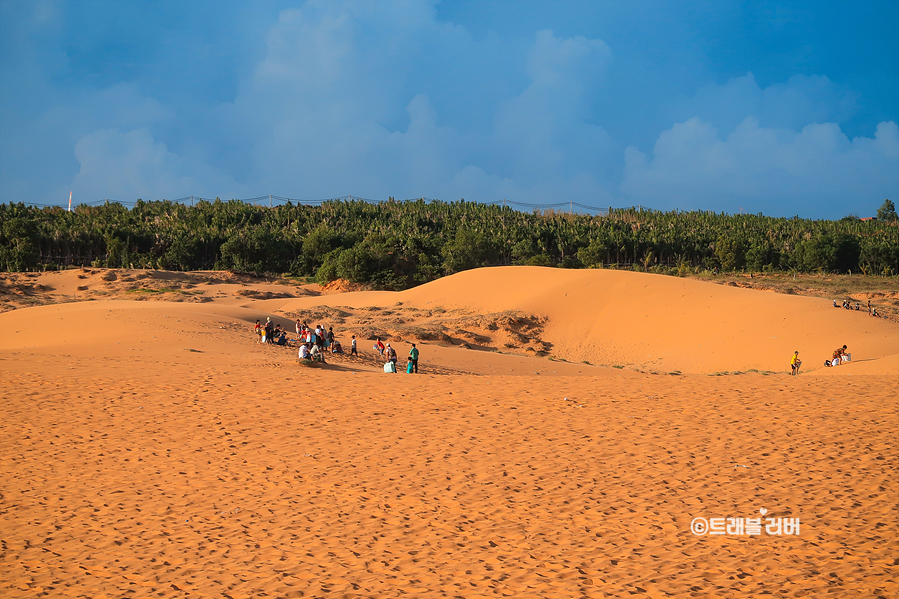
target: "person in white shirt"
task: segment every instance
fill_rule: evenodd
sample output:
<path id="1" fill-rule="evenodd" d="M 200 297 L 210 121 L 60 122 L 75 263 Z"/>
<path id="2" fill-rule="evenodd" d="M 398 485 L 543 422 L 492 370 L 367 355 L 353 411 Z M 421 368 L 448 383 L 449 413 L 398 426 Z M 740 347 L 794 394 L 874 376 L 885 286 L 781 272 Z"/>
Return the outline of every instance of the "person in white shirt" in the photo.
<path id="1" fill-rule="evenodd" d="M 310 354 L 309 349 L 307 344 L 302 344 L 300 345 L 299 354 L 299 358 L 302 359 L 310 359 Z"/>

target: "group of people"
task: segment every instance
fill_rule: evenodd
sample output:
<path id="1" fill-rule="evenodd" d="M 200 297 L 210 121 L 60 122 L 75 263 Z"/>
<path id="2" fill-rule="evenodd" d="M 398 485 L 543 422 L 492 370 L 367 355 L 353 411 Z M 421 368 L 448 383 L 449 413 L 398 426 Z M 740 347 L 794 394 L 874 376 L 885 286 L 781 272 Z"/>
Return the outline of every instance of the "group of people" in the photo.
<path id="1" fill-rule="evenodd" d="M 300 360 L 318 361 L 324 363 L 326 351 L 335 354 L 343 354 L 344 350 L 339 340 L 336 339 L 332 327 L 326 329 L 324 325 L 311 326 L 297 318 L 295 326 L 296 339 L 287 339 L 287 329 L 274 323 L 269 316 L 264 324 L 258 319 L 253 327 L 258 343 L 262 343 L 294 347 L 298 347 L 298 355 Z M 385 372 L 397 373 L 398 355 L 390 343 L 385 344 L 380 338 L 376 338 L 376 342 L 373 348 L 381 356 L 386 356 L 387 361 L 384 367 Z M 410 350 L 406 367 L 406 373 L 418 373 L 419 350 L 413 342 Z M 358 356 L 357 337 L 352 335 L 349 354 Z"/>
<path id="2" fill-rule="evenodd" d="M 847 345 L 844 344 L 843 346 L 834 350 L 831 360 L 825 360 L 825 366 L 829 367 L 833 366 L 837 366 L 843 363 L 849 362 L 851 357 L 847 350 Z"/>
<path id="3" fill-rule="evenodd" d="M 265 324 L 261 324 L 260 320 L 257 319 L 254 328 L 254 333 L 257 337 L 257 342 L 262 343 L 278 345 L 288 345 L 289 343 L 286 330 L 281 328 L 280 324 L 274 324 L 269 316 Z"/>
<path id="4" fill-rule="evenodd" d="M 860 306 L 859 302 L 855 302 L 854 308 L 850 300 L 843 299 L 841 306 L 837 304 L 837 300 L 833 300 L 833 308 L 842 308 L 848 310 L 860 311 Z M 875 317 L 879 316 L 876 307 L 872 307 L 870 299 L 867 302 L 867 311 L 869 315 Z"/>
<path id="5" fill-rule="evenodd" d="M 384 366 L 384 371 L 388 373 L 397 373 L 398 355 L 395 349 L 388 343 L 386 344 L 378 337 L 373 347 L 382 357 L 386 355 L 387 361 Z M 415 343 L 412 343 L 407 362 L 406 372 L 410 374 L 414 373 L 418 373 L 419 350 L 417 348 Z"/>
<path id="6" fill-rule="evenodd" d="M 848 352 L 848 347 L 844 344 L 843 346 L 834 350 L 831 360 L 825 360 L 825 367 L 837 366 L 850 361 L 851 356 Z M 791 365 L 791 376 L 798 376 L 802 362 L 799 356 L 799 352 L 795 351 L 790 363 Z"/>
<path id="7" fill-rule="evenodd" d="M 299 359 L 325 362 L 325 353 L 340 354 L 344 353 L 342 345 L 335 337 L 332 326 L 326 329 L 324 325 L 317 325 L 313 327 L 297 319 L 295 325 L 299 348 Z M 353 335 L 351 343 L 351 354 L 357 354 L 356 339 Z"/>

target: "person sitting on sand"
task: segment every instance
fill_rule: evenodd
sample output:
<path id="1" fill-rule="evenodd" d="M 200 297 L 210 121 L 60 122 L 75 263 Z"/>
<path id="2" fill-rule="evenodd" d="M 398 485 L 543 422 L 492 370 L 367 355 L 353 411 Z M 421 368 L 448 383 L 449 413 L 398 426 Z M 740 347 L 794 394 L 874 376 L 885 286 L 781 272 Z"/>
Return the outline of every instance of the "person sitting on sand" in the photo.
<path id="1" fill-rule="evenodd" d="M 300 345 L 299 354 L 299 359 L 304 360 L 309 360 L 310 358 L 309 346 L 305 343 Z"/>
<path id="2" fill-rule="evenodd" d="M 279 336 L 276 337 L 276 339 L 275 343 L 280 346 L 286 346 L 287 344 L 287 336 L 286 331 L 282 330 Z"/>
<path id="3" fill-rule="evenodd" d="M 799 370 L 802 362 L 799 357 L 799 352 L 795 351 L 793 356 L 791 360 L 791 375 L 796 376 L 799 374 Z"/>
<path id="4" fill-rule="evenodd" d="M 313 361 L 317 361 L 325 363 L 324 354 L 321 348 L 317 345 L 313 345 L 310 354 Z"/>
<path id="5" fill-rule="evenodd" d="M 343 352 L 342 347 L 339 341 L 338 340 L 334 340 L 331 346 L 330 350 L 332 354 L 338 353 L 342 354 Z"/>
<path id="6" fill-rule="evenodd" d="M 833 306 L 834 308 L 838 308 L 840 306 L 838 306 L 836 301 L 834 298 L 833 302 Z"/>

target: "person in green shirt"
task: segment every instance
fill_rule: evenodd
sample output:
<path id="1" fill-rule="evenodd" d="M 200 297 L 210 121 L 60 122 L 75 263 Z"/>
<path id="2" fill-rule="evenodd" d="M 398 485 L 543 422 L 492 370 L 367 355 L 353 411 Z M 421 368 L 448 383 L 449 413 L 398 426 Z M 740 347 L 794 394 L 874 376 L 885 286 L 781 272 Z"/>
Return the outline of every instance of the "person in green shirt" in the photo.
<path id="1" fill-rule="evenodd" d="M 409 360 L 412 364 L 414 373 L 418 373 L 418 365 L 419 351 L 414 343 L 413 343 L 410 350 L 409 355 Z"/>

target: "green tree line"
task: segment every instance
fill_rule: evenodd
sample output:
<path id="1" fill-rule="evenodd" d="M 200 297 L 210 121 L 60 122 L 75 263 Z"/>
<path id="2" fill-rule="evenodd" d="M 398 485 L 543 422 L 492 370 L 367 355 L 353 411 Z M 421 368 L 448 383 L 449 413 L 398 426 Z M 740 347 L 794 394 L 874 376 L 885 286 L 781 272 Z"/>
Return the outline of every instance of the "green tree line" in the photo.
<path id="1" fill-rule="evenodd" d="M 43 270 L 77 266 L 202 270 L 217 269 L 312 276 L 322 283 L 339 278 L 387 289 L 402 289 L 463 270 L 492 265 L 538 265 L 571 268 L 624 268 L 676 274 L 715 269 L 737 271 L 859 272 L 882 275 L 899 274 L 899 225 L 886 210 L 883 220 L 863 221 L 853 216 L 836 221 L 706 212 L 666 212 L 632 209 L 612 209 L 598 216 L 548 211 L 522 212 L 502 206 L 469 202 L 409 201 L 376 203 L 336 200 L 313 206 L 291 204 L 269 207 L 216 199 L 191 206 L 167 201 L 137 202 L 131 210 L 117 203 L 78 207 L 70 213 L 59 207 L 36 208 L 20 203 L 0 204 L 0 271 Z"/>

